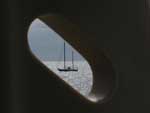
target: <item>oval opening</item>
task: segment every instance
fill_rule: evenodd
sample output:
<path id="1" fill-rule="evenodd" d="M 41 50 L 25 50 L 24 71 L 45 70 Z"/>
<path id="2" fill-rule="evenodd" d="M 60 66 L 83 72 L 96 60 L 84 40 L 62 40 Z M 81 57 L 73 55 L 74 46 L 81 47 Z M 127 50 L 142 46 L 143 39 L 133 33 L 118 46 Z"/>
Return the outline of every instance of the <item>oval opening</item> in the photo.
<path id="1" fill-rule="evenodd" d="M 74 89 L 82 95 L 88 99 L 88 97 L 92 89 L 93 81 L 93 75 L 92 70 L 89 64 L 85 58 L 74 48 L 65 40 L 57 33 L 51 28 L 44 23 L 43 21 L 38 18 L 31 23 L 31 24 L 28 31 L 28 43 L 31 51 L 37 59 L 43 63 L 43 64 L 53 72 L 61 79 L 67 83 Z"/>

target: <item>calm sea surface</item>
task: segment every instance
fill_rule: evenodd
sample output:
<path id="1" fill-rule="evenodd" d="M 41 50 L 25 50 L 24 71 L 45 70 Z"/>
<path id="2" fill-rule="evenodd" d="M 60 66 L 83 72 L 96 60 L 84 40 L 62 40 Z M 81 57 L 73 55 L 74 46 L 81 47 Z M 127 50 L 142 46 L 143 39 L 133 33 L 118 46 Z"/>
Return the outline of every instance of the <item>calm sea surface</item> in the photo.
<path id="1" fill-rule="evenodd" d="M 86 61 L 75 61 L 74 63 L 76 68 L 77 67 L 78 67 L 78 71 L 76 72 L 77 71 L 72 72 L 74 71 L 68 72 L 61 72 L 56 69 L 59 68 L 63 68 L 63 64 L 64 65 L 62 61 L 44 61 L 43 63 L 52 71 L 55 73 L 62 79 L 70 85 L 76 90 L 80 92 L 82 95 L 87 96 L 88 96 L 88 95 L 91 90 L 93 82 L 93 78 L 92 71 L 89 65 Z M 69 61 L 66 62 L 66 67 L 69 66 L 71 66 L 71 62 Z"/>

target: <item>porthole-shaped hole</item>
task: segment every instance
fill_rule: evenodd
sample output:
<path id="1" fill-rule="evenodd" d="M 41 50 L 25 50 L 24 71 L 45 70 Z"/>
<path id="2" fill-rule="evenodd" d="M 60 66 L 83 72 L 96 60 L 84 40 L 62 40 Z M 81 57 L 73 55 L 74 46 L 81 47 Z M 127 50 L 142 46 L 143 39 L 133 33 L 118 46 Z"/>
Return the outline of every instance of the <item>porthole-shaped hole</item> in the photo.
<path id="1" fill-rule="evenodd" d="M 29 27 L 28 32 L 28 42 L 30 51 L 32 52 L 35 57 L 51 71 L 57 75 L 57 77 L 65 82 L 74 89 L 74 90 L 87 99 L 93 102 L 97 102 L 101 100 L 102 101 L 110 97 L 111 96 L 114 89 L 115 83 L 114 74 L 111 63 L 105 56 L 102 52 L 100 53 L 94 51 L 99 57 L 94 58 L 92 54 L 93 50 L 88 50 L 91 48 L 80 48 L 80 46 L 84 42 L 80 43 L 80 38 L 74 38 L 75 43 L 71 43 L 74 36 L 78 37 L 81 33 L 75 28 L 71 26 L 73 25 L 70 26 L 68 21 L 65 20 L 64 17 L 52 15 L 48 16 L 41 16 L 32 21 L 32 22 Z M 79 53 L 83 52 L 89 56 L 85 58 L 85 56 L 84 56 Z M 85 59 L 89 57 L 90 63 Z M 72 44 L 76 44 L 74 48 L 72 45 Z M 88 47 L 88 44 L 84 46 Z M 79 35 L 76 35 L 76 33 L 79 34 Z M 69 25 L 69 27 L 65 27 L 68 26 Z M 75 49 L 76 46 L 77 49 Z"/>
<path id="2" fill-rule="evenodd" d="M 59 77 L 66 82 L 73 88 L 81 94 L 85 96 L 85 97 L 88 96 L 91 91 L 92 86 L 93 82 L 93 77 L 91 68 L 89 64 L 85 58 L 75 49 L 57 33 L 51 28 L 48 26 L 38 18 L 34 20 L 30 26 L 28 33 L 28 42 L 31 50 L 34 55 L 45 65 Z"/>

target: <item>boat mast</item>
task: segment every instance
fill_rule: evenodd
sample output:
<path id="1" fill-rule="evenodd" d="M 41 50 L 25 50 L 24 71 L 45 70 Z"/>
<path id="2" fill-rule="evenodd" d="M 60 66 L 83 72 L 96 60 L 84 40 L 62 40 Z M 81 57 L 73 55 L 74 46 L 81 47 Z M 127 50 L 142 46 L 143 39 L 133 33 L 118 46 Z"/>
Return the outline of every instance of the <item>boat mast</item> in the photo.
<path id="1" fill-rule="evenodd" d="M 72 50 L 72 67 L 74 70 L 74 54 Z"/>
<path id="2" fill-rule="evenodd" d="M 66 53 L 65 46 L 65 40 L 64 42 L 64 69 L 66 69 L 66 60 L 65 51 Z"/>

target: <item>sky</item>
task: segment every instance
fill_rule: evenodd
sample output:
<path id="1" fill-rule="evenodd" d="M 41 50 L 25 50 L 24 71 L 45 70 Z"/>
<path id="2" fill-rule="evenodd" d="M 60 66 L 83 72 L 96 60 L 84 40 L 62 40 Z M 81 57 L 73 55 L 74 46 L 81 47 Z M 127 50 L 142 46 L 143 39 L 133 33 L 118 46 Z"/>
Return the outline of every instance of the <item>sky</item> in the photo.
<path id="1" fill-rule="evenodd" d="M 66 43 L 66 59 L 67 61 L 71 61 L 71 56 L 72 50 L 74 53 L 74 60 L 76 61 L 80 61 L 85 59 L 68 43 L 58 34 L 49 27 L 39 19 L 35 19 L 31 24 L 28 31 L 28 40 L 29 46 L 34 55 L 40 59 L 40 60 L 45 61 L 63 61 L 63 54 L 64 40 Z"/>

